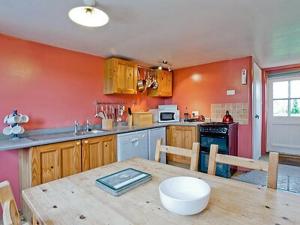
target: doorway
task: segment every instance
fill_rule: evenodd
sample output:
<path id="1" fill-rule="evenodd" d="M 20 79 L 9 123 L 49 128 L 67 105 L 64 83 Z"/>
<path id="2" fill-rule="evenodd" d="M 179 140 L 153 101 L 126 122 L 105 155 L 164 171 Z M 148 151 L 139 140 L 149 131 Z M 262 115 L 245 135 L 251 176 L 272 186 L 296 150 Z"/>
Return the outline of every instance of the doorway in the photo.
<path id="1" fill-rule="evenodd" d="M 300 140 L 299 136 L 300 132 L 300 72 L 294 72 L 290 73 L 269 74 L 267 82 L 268 87 L 267 118 L 267 151 L 274 151 L 279 152 L 285 154 L 300 155 Z"/>

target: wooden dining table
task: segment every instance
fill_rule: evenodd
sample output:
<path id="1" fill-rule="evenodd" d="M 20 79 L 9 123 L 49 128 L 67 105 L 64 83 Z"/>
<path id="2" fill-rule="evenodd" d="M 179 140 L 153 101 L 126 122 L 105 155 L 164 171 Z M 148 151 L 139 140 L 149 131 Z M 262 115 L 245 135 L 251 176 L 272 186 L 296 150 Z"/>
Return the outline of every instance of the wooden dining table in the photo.
<path id="1" fill-rule="evenodd" d="M 136 158 L 115 163 L 30 188 L 23 191 L 22 195 L 24 200 L 40 224 L 49 225 L 162 225 L 170 224 L 191 225 L 244 225 L 248 224 L 259 225 L 272 224 L 270 225 L 300 224 L 300 195 L 271 189 L 255 185 L 214 176 L 152 161 Z M 207 182 L 211 188 L 211 194 L 209 203 L 206 209 L 200 213 L 192 216 L 179 216 L 167 210 L 161 205 L 158 186 L 163 180 L 175 176 L 189 176 L 198 178 Z M 95 185 L 95 179 L 121 170 L 126 168 L 134 168 L 152 174 L 152 180 L 118 197 L 113 196 Z"/>

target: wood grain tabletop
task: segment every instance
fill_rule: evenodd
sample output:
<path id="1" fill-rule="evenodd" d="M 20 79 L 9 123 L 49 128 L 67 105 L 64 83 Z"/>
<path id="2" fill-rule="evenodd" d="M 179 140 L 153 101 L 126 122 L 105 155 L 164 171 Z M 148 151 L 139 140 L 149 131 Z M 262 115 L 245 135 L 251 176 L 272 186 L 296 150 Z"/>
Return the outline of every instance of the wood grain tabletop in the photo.
<path id="1" fill-rule="evenodd" d="M 23 191 L 23 198 L 29 207 L 41 223 L 47 225 L 140 225 L 144 224 L 151 225 L 179 224 L 190 225 L 226 225 L 245 224 L 261 225 L 266 224 L 277 225 L 300 224 L 300 195 L 265 188 L 233 180 L 209 175 L 173 166 L 137 158 L 115 163 L 31 188 Z M 208 206 L 202 213 L 192 216 L 180 216 L 172 213 L 163 208 L 160 201 L 158 187 L 161 181 L 173 176 L 190 176 L 202 179 L 209 184 L 212 190 Z M 118 197 L 113 196 L 98 188 L 95 184 L 95 179 L 126 168 L 134 168 L 152 174 L 152 180 Z"/>

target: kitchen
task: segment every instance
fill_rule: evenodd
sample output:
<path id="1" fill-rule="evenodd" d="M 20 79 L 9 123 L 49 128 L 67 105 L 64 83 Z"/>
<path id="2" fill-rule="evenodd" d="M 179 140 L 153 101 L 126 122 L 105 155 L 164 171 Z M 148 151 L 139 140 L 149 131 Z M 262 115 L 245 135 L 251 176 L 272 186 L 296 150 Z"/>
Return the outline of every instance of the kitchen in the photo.
<path id="1" fill-rule="evenodd" d="M 159 49 L 151 46 L 157 52 L 165 52 L 155 54 L 148 49 L 150 59 L 145 59 L 147 54 L 137 54 L 136 49 L 128 43 L 130 53 L 121 46 L 123 39 L 119 36 L 118 45 L 108 41 L 107 35 L 107 44 L 111 49 L 110 53 L 103 56 L 87 49 L 93 49 L 88 45 L 71 47 L 71 40 L 77 45 L 80 44 L 66 34 L 55 39 L 54 31 L 50 32 L 47 37 L 42 38 L 47 31 L 34 22 L 34 18 L 29 18 L 23 25 L 27 30 L 22 29 L 16 25 L 7 13 L 18 13 L 23 9 L 29 10 L 25 3 L 2 3 L 5 12 L 1 10 L 3 25 L 0 37 L 1 50 L 0 55 L 0 80 L 3 85 L 0 91 L 1 103 L 0 117 L 3 118 L 16 109 L 23 114 L 28 115 L 29 120 L 24 126 L 26 132 L 33 132 L 33 137 L 42 132 L 59 132 L 74 131 L 74 121 L 78 121 L 83 131 L 87 120 L 98 129 L 102 126 L 101 119 L 95 117 L 96 102 L 106 104 L 125 105 L 125 109 L 123 121 L 126 126 L 128 107 L 134 112 L 146 112 L 150 109 L 154 109 L 161 105 L 178 105 L 181 120 L 187 112 L 190 118 L 194 110 L 205 117 L 208 121 L 221 121 L 228 107 L 235 122 L 239 122 L 237 156 L 253 159 L 252 120 L 252 72 L 257 59 L 252 57 L 252 53 L 246 54 L 239 52 L 234 56 L 220 54 L 214 58 L 213 54 L 199 57 L 195 54 L 183 59 L 180 54 L 174 51 L 174 56 L 169 56 L 165 41 L 162 41 Z M 105 87 L 105 70 L 106 60 L 115 55 L 124 55 L 125 61 L 136 62 L 130 57 L 143 62 L 137 62 L 139 66 L 149 68 L 163 66 L 168 73 L 169 65 L 164 65 L 163 60 L 168 60 L 172 70 L 172 96 L 160 97 L 151 97 L 147 92 L 132 94 L 104 94 Z M 22 181 L 22 174 L 25 170 L 19 158 L 27 159 L 28 150 L 34 142 L 39 146 L 41 140 L 30 140 L 25 152 L 17 146 L 26 146 L 24 143 L 13 142 L 16 147 L 10 148 L 4 147 L 2 136 L 0 148 L 0 181 L 8 180 L 12 187 L 19 209 L 23 203 L 20 188 L 29 177 Z M 100 36 L 104 36 L 112 30 L 122 31 L 124 29 L 112 15 L 122 9 L 126 10 L 130 3 L 122 3 L 118 8 L 117 1 L 113 1 L 108 11 L 111 21 L 105 26 L 99 28 Z M 176 133 L 185 132 L 190 139 L 187 142 L 191 150 L 193 141 L 199 141 L 198 129 L 191 122 L 186 129 L 181 127 L 177 131 L 174 126 L 160 125 Z M 78 36 L 82 35 L 89 40 L 90 35 L 95 35 L 96 31 L 92 29 L 86 29 L 74 23 L 67 16 L 63 20 L 66 27 L 70 27 Z M 80 145 L 85 145 L 86 139 L 100 137 L 104 134 L 96 133 L 70 139 L 65 137 L 55 137 L 59 140 L 75 141 L 80 140 Z M 290 63 L 283 61 L 276 64 L 263 67 L 267 68 L 297 63 L 296 59 Z M 64 5 L 69 9 L 82 5 L 81 1 L 74 2 L 70 5 Z M 118 152 L 117 140 L 99 141 L 103 143 L 113 143 Z M 43 17 L 42 21 L 50 27 L 55 27 L 47 19 Z M 246 69 L 246 84 L 242 84 L 242 73 Z M 34 37 L 29 36 L 30 27 L 35 32 Z M 46 5 L 39 5 L 41 12 L 46 9 Z M 94 144 L 86 143 L 93 152 Z M 262 144 L 262 153 L 266 153 L 266 147 Z M 228 6 L 223 4 L 224 10 L 228 13 Z M 175 50 L 172 36 L 169 40 Z M 231 95 L 226 93 L 233 90 L 235 94 Z M 57 33 L 63 35 L 62 30 L 56 30 Z M 140 77 L 145 77 L 140 68 Z M 139 32 L 142 40 L 144 32 Z M 110 156 L 113 160 L 118 154 Z M 138 72 L 134 75 L 138 81 Z M 2 124 L 0 128 L 4 129 L 6 125 Z M 179 9 L 174 6 L 175 13 Z M 175 65 L 175 55 L 177 55 L 177 60 Z M 265 134 L 263 126 L 262 136 Z M 87 168 L 94 168 L 89 164 Z M 149 132 L 154 129 L 145 129 Z M 168 143 L 168 134 L 165 139 Z M 163 3 L 166 8 L 168 3 Z M 177 6 L 183 6 L 176 2 Z M 183 158 L 176 160 L 181 162 Z M 62 29 L 58 27 L 52 29 Z M 82 168 L 77 171 L 81 172 Z"/>

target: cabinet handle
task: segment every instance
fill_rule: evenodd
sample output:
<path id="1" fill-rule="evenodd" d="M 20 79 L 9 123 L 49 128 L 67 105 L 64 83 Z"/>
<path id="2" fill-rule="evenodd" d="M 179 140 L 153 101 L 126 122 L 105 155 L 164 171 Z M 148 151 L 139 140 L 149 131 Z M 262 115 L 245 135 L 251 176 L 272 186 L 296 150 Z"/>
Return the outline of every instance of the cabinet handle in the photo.
<path id="1" fill-rule="evenodd" d="M 133 143 L 138 141 L 138 138 L 135 138 L 131 139 L 131 142 Z"/>

